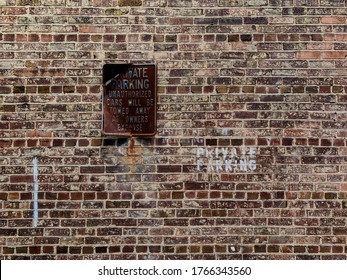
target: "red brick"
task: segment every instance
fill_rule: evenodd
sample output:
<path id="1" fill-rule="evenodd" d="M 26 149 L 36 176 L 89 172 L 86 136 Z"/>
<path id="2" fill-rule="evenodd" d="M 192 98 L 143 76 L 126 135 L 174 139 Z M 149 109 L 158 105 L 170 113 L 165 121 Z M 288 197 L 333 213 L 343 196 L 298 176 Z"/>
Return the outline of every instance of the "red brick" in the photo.
<path id="1" fill-rule="evenodd" d="M 177 1 L 90 1 L 89 6 L 81 7 L 81 1 L 43 1 L 21 0 L 2 7 L 3 31 L 0 35 L 1 46 L 0 95 L 0 193 L 1 205 L 0 234 L 2 238 L 1 252 L 9 259 L 94 259 L 333 259 L 346 258 L 344 218 L 347 214 L 345 176 L 347 88 L 344 70 L 347 51 L 343 1 L 335 1 L 329 15 L 311 16 L 318 11 L 328 10 L 325 1 L 307 1 L 310 5 L 295 7 L 277 5 L 284 17 L 255 13 L 256 2 L 263 8 L 278 1 L 239 1 Z M 105 136 L 102 131 L 102 65 L 106 63 L 157 63 L 157 134 L 149 137 L 129 137 Z M 33 160 L 38 158 L 39 212 L 39 226 L 32 228 L 34 189 Z M 254 166 L 236 166 L 242 161 L 255 161 Z"/>
<path id="2" fill-rule="evenodd" d="M 296 57 L 299 59 L 320 59 L 323 53 L 315 51 L 300 51 L 296 53 Z"/>
<path id="3" fill-rule="evenodd" d="M 345 59 L 347 55 L 347 52 L 340 52 L 336 51 L 332 52 L 331 51 L 329 52 L 322 52 L 322 59 Z"/>
<path id="4" fill-rule="evenodd" d="M 10 178 L 10 182 L 13 183 L 32 183 L 33 181 L 33 176 L 31 175 L 11 175 Z"/>
<path id="5" fill-rule="evenodd" d="M 104 173 L 105 171 L 103 166 L 92 166 L 88 167 L 81 167 L 80 170 L 82 174 L 85 173 Z"/>
<path id="6" fill-rule="evenodd" d="M 325 17 L 321 17 L 321 23 L 324 24 L 345 24 L 346 20 L 346 18 L 345 17 L 331 16 L 323 16 Z"/>
<path id="7" fill-rule="evenodd" d="M 142 4 L 142 0 L 119 0 L 118 2 L 119 6 L 141 6 Z"/>
<path id="8" fill-rule="evenodd" d="M 157 172 L 162 173 L 170 173 L 174 172 L 174 173 L 178 172 L 182 172 L 182 166 L 174 165 L 169 166 L 167 165 L 162 165 L 164 166 L 158 165 L 157 168 Z"/>

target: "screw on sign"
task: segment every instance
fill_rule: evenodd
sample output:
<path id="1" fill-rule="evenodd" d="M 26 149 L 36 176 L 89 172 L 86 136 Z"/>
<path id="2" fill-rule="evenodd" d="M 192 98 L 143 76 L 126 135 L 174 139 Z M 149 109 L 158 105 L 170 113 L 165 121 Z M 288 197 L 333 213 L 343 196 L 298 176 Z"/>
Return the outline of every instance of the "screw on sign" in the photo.
<path id="1" fill-rule="evenodd" d="M 156 67 L 152 64 L 105 64 L 103 71 L 103 80 L 105 87 L 103 97 L 103 130 L 105 135 L 132 136 L 153 136 L 156 132 Z"/>

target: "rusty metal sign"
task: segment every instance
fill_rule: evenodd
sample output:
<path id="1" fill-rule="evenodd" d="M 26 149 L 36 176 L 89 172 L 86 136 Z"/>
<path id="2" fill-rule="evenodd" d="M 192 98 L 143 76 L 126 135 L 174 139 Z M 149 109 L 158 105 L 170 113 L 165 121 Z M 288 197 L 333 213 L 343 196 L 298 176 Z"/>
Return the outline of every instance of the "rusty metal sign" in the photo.
<path id="1" fill-rule="evenodd" d="M 156 132 L 156 68 L 154 64 L 105 64 L 103 70 L 104 93 L 103 96 L 103 129 L 105 135 L 132 136 L 153 136 Z"/>

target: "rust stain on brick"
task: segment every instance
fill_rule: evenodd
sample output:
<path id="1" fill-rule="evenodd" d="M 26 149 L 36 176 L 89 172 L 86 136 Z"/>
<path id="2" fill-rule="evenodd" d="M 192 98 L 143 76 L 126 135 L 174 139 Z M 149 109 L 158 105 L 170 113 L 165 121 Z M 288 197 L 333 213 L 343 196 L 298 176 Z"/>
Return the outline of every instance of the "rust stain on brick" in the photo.
<path id="1" fill-rule="evenodd" d="M 129 145 L 128 152 L 130 154 L 135 154 L 135 141 L 132 137 L 129 141 Z"/>

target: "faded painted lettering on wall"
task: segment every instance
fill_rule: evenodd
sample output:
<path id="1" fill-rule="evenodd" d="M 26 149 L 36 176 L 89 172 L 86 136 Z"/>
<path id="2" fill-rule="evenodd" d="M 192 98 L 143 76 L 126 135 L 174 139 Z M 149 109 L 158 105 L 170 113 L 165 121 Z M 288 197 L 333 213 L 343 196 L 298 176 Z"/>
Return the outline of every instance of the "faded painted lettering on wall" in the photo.
<path id="1" fill-rule="evenodd" d="M 228 173 L 239 172 L 250 172 L 255 171 L 257 167 L 256 156 L 256 148 L 254 147 L 198 147 L 196 153 L 197 161 L 196 165 L 196 169 L 201 172 L 215 172 L 220 173 L 224 172 Z"/>

